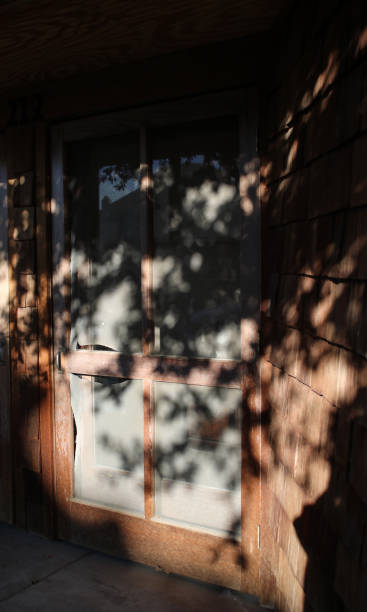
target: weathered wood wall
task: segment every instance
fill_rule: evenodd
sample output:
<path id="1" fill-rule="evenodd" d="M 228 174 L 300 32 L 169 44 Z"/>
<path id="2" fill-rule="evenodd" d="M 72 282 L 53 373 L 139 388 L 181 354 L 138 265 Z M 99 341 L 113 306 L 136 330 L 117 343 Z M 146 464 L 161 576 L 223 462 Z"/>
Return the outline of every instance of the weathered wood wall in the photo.
<path id="1" fill-rule="evenodd" d="M 321 2 L 299 3 L 281 29 L 275 33 L 273 47 L 277 49 L 277 58 L 262 79 L 261 159 L 263 224 L 263 348 L 265 360 L 263 370 L 264 416 L 264 475 L 262 491 L 262 570 L 264 599 L 275 602 L 279 609 L 294 612 L 305 610 L 349 610 L 354 612 L 366 610 L 367 564 L 367 423 L 366 416 L 367 354 L 366 298 L 367 294 L 366 239 L 367 217 L 367 144 L 366 127 L 367 12 L 365 1 L 350 2 Z"/>

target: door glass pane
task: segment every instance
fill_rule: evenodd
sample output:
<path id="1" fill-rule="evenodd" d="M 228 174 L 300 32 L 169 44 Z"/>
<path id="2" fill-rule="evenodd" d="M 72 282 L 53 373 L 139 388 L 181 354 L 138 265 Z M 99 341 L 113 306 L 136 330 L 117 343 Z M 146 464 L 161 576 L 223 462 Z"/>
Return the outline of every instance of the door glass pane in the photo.
<path id="1" fill-rule="evenodd" d="M 123 380 L 104 378 L 82 378 L 76 375 L 71 375 L 72 406 L 76 425 L 76 444 L 74 474 L 74 495 L 81 499 L 110 506 L 134 511 L 143 514 L 144 510 L 144 450 L 143 397 L 142 380 Z"/>
<path id="2" fill-rule="evenodd" d="M 67 150 L 68 190 L 71 230 L 71 348 L 89 347 L 98 350 L 107 349 L 130 353 L 141 351 L 140 228 L 140 190 L 137 171 L 139 163 L 139 141 L 137 133 L 127 133 L 122 136 L 72 144 Z M 142 381 L 79 377 L 71 375 L 71 399 L 76 428 L 75 468 L 74 492 L 77 497 L 93 502 L 143 513 L 144 503 L 143 468 L 144 464 L 143 447 L 144 424 L 143 417 Z"/>
<path id="3" fill-rule="evenodd" d="M 212 529 L 220 533 L 239 535 L 241 499 L 240 487 L 241 479 L 241 431 L 240 420 L 241 390 L 168 383 L 155 383 L 154 389 L 155 407 L 155 462 L 156 484 L 156 512 L 158 517 L 171 520 L 177 523 L 184 523 Z"/>
<path id="4" fill-rule="evenodd" d="M 239 177 L 237 162 L 238 150 L 238 122 L 231 117 L 206 121 L 198 121 L 153 132 L 154 232 L 155 250 L 153 272 L 155 303 L 155 351 L 162 354 L 179 356 L 183 355 L 218 358 L 240 358 L 240 246 L 240 209 L 238 183 Z"/>
<path id="5" fill-rule="evenodd" d="M 123 352 L 141 352 L 140 227 L 140 194 L 137 170 L 138 166 L 138 136 L 134 133 L 115 138 L 72 144 L 68 151 L 69 194 L 71 215 L 71 268 L 72 282 L 71 301 L 72 329 L 71 340 L 72 346 L 98 345 Z"/>

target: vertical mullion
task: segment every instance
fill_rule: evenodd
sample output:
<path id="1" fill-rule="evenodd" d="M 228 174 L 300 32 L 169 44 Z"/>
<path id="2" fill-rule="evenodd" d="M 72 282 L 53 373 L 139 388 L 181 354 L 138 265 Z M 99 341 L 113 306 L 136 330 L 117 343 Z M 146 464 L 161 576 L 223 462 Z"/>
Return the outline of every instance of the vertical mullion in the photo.
<path id="1" fill-rule="evenodd" d="M 142 351 L 145 356 L 153 351 L 154 337 L 153 308 L 153 265 L 152 261 L 153 247 L 153 218 L 151 192 L 151 176 L 146 129 L 143 125 L 140 129 L 141 183 L 141 288 L 142 300 Z M 151 379 L 145 378 L 143 384 L 144 428 L 144 500 L 145 518 L 150 519 L 154 513 L 154 481 L 153 458 L 153 383 Z"/>
<path id="2" fill-rule="evenodd" d="M 141 195 L 141 279 L 142 305 L 142 351 L 144 355 L 152 353 L 154 338 L 153 313 L 153 289 L 152 284 L 153 273 L 152 268 L 153 226 L 153 221 L 151 191 L 151 175 L 149 163 L 147 136 L 147 132 L 145 127 L 140 127 L 140 141 L 141 163 L 140 167 L 141 175 L 141 181 L 140 185 Z"/>
<path id="3" fill-rule="evenodd" d="M 145 378 L 143 389 L 144 419 L 144 498 L 145 518 L 150 519 L 154 514 L 154 482 L 153 459 L 153 381 Z"/>

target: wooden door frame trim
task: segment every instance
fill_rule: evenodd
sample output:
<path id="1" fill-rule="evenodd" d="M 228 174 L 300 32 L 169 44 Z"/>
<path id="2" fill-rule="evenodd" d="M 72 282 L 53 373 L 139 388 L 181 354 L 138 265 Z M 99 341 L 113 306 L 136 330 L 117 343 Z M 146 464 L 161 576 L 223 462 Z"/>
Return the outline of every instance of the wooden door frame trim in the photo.
<path id="1" fill-rule="evenodd" d="M 53 384 L 55 442 L 55 494 L 57 531 L 59 538 L 67 540 L 71 539 L 70 520 L 69 514 L 70 494 L 73 489 L 72 459 L 74 455 L 73 424 L 73 419 L 70 407 L 70 390 L 63 373 L 56 367 L 57 359 L 57 352 L 62 351 L 68 344 L 68 306 L 70 298 L 70 279 L 68 261 L 68 254 L 67 233 L 65 229 L 65 215 L 63 161 L 64 148 L 63 133 L 62 127 L 56 127 L 52 129 L 51 150 L 51 169 L 52 191 L 51 208 L 52 230 L 52 291 L 53 313 L 53 369 L 52 373 Z"/>
<path id="2" fill-rule="evenodd" d="M 42 471 L 41 475 L 42 481 L 43 501 L 42 505 L 43 519 L 43 533 L 51 537 L 55 537 L 54 474 L 54 436 L 52 378 L 52 329 L 51 306 L 50 257 L 50 243 L 48 238 L 49 234 L 49 223 L 50 205 L 47 174 L 48 135 L 46 123 L 35 124 L 35 141 L 36 147 L 35 156 L 36 198 L 35 204 L 36 224 L 37 299 L 38 335 L 38 372 L 40 423 L 40 447 Z M 44 504 L 47 498 L 48 503 Z"/>
<path id="3" fill-rule="evenodd" d="M 260 364 L 261 280 L 261 248 L 260 233 L 261 225 L 259 187 L 259 162 L 257 150 L 257 115 L 258 101 L 256 89 L 248 89 L 247 100 L 241 116 L 240 135 L 240 190 L 242 214 L 241 258 L 241 297 L 242 305 L 241 328 L 241 359 L 246 366 L 242 372 L 243 421 L 242 436 L 242 473 L 241 528 L 242 556 L 247 562 L 242 574 L 241 590 L 260 596 L 260 548 L 259 541 L 261 490 L 261 409 Z"/>

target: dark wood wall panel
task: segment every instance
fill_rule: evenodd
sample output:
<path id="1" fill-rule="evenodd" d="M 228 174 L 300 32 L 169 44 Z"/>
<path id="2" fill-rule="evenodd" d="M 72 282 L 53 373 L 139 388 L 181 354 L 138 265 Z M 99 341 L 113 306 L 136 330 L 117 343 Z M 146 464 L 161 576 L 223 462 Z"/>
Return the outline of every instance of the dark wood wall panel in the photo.
<path id="1" fill-rule="evenodd" d="M 49 294 L 48 257 L 49 240 L 47 232 L 46 165 L 46 143 L 45 130 L 34 125 L 9 127 L 6 133 L 6 157 L 8 177 L 10 283 L 10 322 L 11 338 L 10 342 L 12 389 L 12 438 L 14 469 L 14 519 L 17 524 L 35 531 L 51 535 L 53 531 L 52 524 L 53 497 L 52 492 L 52 438 L 50 388 L 49 382 L 50 352 Z"/>
<path id="2" fill-rule="evenodd" d="M 7 193 L 6 187 L 7 177 L 4 136 L 0 135 L 0 142 L 0 391 L 0 516 L 0 520 L 8 522 L 12 521 L 12 460 L 10 426 L 10 381 L 9 358 L 9 285 L 8 262 L 8 226 L 6 197 Z"/>
<path id="3" fill-rule="evenodd" d="M 36 88 L 44 97 L 44 111 L 49 119 L 56 120 L 79 116 L 85 116 L 110 110 L 148 104 L 176 98 L 183 98 L 208 92 L 239 87 L 255 82 L 264 52 L 263 38 L 259 36 L 212 44 L 176 52 L 159 57 L 140 60 L 136 58 L 129 64 L 110 67 L 96 71 L 92 74 L 84 72 L 77 76 L 51 82 Z"/>

